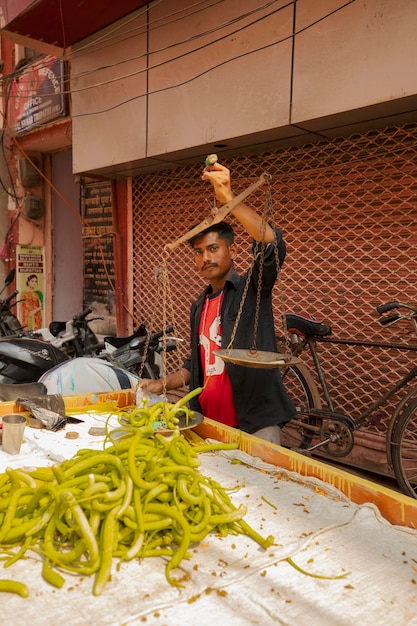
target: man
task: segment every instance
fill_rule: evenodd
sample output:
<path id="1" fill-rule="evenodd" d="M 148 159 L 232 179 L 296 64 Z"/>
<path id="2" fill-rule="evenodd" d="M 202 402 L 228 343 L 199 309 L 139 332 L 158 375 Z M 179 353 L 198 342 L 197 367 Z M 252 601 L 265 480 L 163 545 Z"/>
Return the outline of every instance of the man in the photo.
<path id="1" fill-rule="evenodd" d="M 225 222 L 214 224 L 189 241 L 194 251 L 197 268 L 209 285 L 192 305 L 190 314 L 191 334 L 191 355 L 182 368 L 166 377 L 165 386 L 166 392 L 189 383 L 190 390 L 204 385 L 202 393 L 190 402 L 191 408 L 210 418 L 275 443 L 280 444 L 280 428 L 295 415 L 295 408 L 284 388 L 279 369 L 251 368 L 225 362 L 215 354 L 218 348 L 227 348 L 235 331 L 232 349 L 251 349 L 253 342 L 254 321 L 257 302 L 257 280 L 260 273 L 261 254 L 263 258 L 261 277 L 262 281 L 256 342 L 256 350 L 277 352 L 272 305 L 272 290 L 277 278 L 276 247 L 279 255 L 279 266 L 284 261 L 286 250 L 281 231 L 272 227 L 258 214 L 242 202 L 231 213 L 256 242 L 264 242 L 255 255 L 252 275 L 239 275 L 233 267 L 237 252 L 232 226 Z M 233 197 L 229 170 L 217 162 L 204 168 L 202 179 L 212 182 L 218 204 L 228 203 Z M 140 385 L 144 392 L 162 393 L 164 384 L 162 380 L 143 380 Z M 245 296 L 245 283 L 249 278 L 250 284 Z M 244 295 L 243 308 L 239 309 Z M 235 329 L 237 317 L 240 321 Z"/>

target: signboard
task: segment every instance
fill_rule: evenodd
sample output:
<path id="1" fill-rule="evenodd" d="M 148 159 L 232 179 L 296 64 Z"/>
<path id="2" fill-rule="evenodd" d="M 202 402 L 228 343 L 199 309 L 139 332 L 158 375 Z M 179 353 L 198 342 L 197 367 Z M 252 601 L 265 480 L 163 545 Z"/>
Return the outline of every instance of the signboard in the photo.
<path id="1" fill-rule="evenodd" d="M 116 317 L 114 288 L 115 277 L 113 229 L 112 186 L 110 182 L 87 184 L 82 187 L 82 203 L 84 223 L 83 230 L 84 303 L 93 306 L 96 314 L 104 317 L 103 322 L 98 322 L 95 331 L 101 334 L 111 335 L 116 334 Z"/>
<path id="2" fill-rule="evenodd" d="M 24 70 L 17 77 L 12 80 L 7 114 L 8 124 L 12 131 L 17 134 L 45 124 L 65 114 L 64 82 L 63 61 L 53 56 L 47 56 L 39 59 Z"/>
<path id="3" fill-rule="evenodd" d="M 45 287 L 44 264 L 44 248 L 41 246 L 34 246 L 16 245 L 16 287 L 19 291 L 17 309 L 17 316 L 23 327 L 27 330 L 37 330 L 44 327 L 44 291 Z"/>

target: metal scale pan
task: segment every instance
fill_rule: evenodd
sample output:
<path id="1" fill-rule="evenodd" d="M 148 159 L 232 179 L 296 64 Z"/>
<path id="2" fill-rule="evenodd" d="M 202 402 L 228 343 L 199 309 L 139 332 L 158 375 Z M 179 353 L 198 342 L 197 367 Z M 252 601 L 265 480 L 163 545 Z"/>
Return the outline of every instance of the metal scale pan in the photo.
<path id="1" fill-rule="evenodd" d="M 300 362 L 300 358 L 292 357 L 288 359 L 287 355 L 281 353 L 253 350 L 255 349 L 221 349 L 216 351 L 216 356 L 218 356 L 225 362 L 246 367 L 262 369 L 268 369 L 286 367 Z"/>

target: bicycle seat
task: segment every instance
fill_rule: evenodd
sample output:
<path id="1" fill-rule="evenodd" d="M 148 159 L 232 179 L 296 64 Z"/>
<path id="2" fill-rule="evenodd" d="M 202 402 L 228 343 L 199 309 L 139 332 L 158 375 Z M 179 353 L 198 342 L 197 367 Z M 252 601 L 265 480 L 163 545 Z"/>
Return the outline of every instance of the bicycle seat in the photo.
<path id="1" fill-rule="evenodd" d="M 301 336 L 319 337 L 323 337 L 331 334 L 332 330 L 330 326 L 322 324 L 310 316 L 306 315 L 292 314 L 285 314 L 286 322 L 288 331 Z"/>

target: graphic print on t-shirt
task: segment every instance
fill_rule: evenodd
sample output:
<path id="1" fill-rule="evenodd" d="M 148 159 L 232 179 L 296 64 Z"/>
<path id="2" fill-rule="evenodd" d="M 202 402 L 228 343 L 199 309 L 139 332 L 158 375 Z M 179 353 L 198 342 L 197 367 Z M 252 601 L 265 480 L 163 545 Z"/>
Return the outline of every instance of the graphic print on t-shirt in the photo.
<path id="1" fill-rule="evenodd" d="M 206 310 L 207 314 L 205 317 L 206 327 L 201 329 L 202 331 L 200 335 L 201 354 L 204 359 L 203 366 L 203 370 L 205 373 L 205 378 L 214 375 L 220 375 L 224 369 L 224 361 L 215 355 L 215 351 L 221 347 L 221 338 L 220 315 L 216 314 L 217 306 L 213 307 L 209 304 Z M 210 322 L 210 312 L 215 314 L 215 316 Z"/>
<path id="2" fill-rule="evenodd" d="M 216 352 L 221 346 L 221 309 L 223 298 L 223 292 L 213 297 L 206 299 L 201 317 L 199 329 L 200 347 L 200 356 L 204 374 L 204 388 L 199 397 L 200 404 L 205 416 L 231 426 L 237 426 L 237 419 L 233 399 L 231 385 L 223 360 L 216 356 Z"/>

